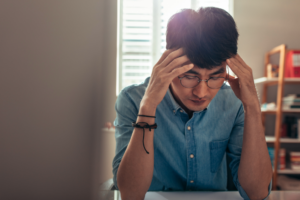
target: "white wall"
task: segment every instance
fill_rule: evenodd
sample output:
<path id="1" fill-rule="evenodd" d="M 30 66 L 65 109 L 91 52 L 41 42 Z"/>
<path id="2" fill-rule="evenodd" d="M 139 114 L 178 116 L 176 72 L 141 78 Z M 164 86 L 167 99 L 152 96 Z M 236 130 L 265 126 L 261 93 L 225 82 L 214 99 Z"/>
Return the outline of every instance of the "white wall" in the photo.
<path id="1" fill-rule="evenodd" d="M 264 76 L 264 56 L 266 52 L 272 49 L 272 48 L 281 44 L 287 44 L 288 48 L 296 48 L 300 49 L 300 27 L 296 24 L 299 24 L 300 14 L 299 10 L 300 2 L 299 0 L 291 0 L 287 1 L 283 0 L 266 0 L 262 1 L 258 0 L 253 0 L 249 1 L 245 0 L 234 0 L 234 16 L 238 29 L 240 35 L 238 43 L 238 50 L 248 65 L 252 67 L 255 79 Z"/>
<path id="2" fill-rule="evenodd" d="M 263 0 L 265 1 L 253 0 L 249 1 L 245 0 L 235 0 L 234 9 L 234 16 L 240 35 L 238 43 L 238 52 L 249 66 L 253 69 L 254 78 L 258 78 L 264 76 L 264 57 L 266 52 L 281 44 L 286 44 L 288 49 L 300 49 L 300 28 L 299 24 L 300 14 L 299 10 L 300 4 L 300 0 L 291 0 L 287 1 L 281 0 Z M 274 135 L 275 127 L 275 115 L 267 115 L 266 120 L 266 135 Z M 268 88 L 267 97 L 267 102 L 277 102 L 277 86 L 272 86 Z M 284 95 L 297 92 L 297 87 L 293 86 L 286 86 L 284 89 Z M 262 85 L 258 85 L 257 87 L 260 99 L 262 97 Z"/>
<path id="3" fill-rule="evenodd" d="M 101 123 L 102 111 L 101 72 L 104 40 L 103 42 L 104 23 L 103 18 L 105 9 L 103 0 L 84 1 L 78 0 L 54 0 L 50 1 L 30 0 L 0 0 L 0 7 L 0 100 L 0 199 L 91 199 L 92 183 L 99 182 L 99 163 L 95 162 L 95 156 L 99 159 L 97 152 L 93 154 L 93 148 L 99 150 L 99 135 L 97 131 Z"/>

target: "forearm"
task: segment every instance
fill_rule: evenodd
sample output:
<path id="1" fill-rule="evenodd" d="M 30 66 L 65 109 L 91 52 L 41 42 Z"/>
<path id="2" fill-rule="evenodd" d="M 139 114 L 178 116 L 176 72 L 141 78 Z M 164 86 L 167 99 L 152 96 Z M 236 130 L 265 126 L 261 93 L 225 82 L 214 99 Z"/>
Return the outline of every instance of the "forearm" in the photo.
<path id="1" fill-rule="evenodd" d="M 272 177 L 272 167 L 264 135 L 259 104 L 255 106 L 244 106 L 245 115 L 244 126 L 243 144 L 241 158 L 239 167 L 238 172 L 238 178 L 241 185 L 251 199 L 261 199 L 266 197 L 268 193 L 268 186 Z"/>
<path id="2" fill-rule="evenodd" d="M 143 146 L 143 129 L 135 128 L 127 148 L 125 152 L 119 167 L 117 174 L 117 181 L 118 187 L 120 191 L 122 199 L 126 200 L 127 199 L 144 199 L 145 194 L 149 188 L 152 180 L 153 175 L 154 161 L 154 152 L 153 143 L 154 131 L 152 128 L 151 131 L 145 128 L 145 134 L 144 143 L 145 147 L 149 154 L 147 154 Z M 146 117 L 138 117 L 136 122 L 146 122 L 150 125 L 155 123 L 155 119 Z M 140 114 L 155 116 L 155 109 L 144 109 L 144 107 L 140 109 Z"/>

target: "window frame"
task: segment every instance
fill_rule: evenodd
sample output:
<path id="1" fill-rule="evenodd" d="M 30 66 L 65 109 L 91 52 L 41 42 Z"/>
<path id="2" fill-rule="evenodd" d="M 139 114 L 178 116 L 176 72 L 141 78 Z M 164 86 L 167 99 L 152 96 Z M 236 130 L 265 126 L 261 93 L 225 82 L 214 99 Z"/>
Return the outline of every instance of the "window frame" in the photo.
<path id="1" fill-rule="evenodd" d="M 160 30 L 161 24 L 161 17 L 160 19 L 161 11 L 161 0 L 153 0 L 153 13 L 152 28 L 153 26 L 152 35 L 152 50 L 150 55 L 152 59 L 151 60 L 151 66 L 153 67 L 159 59 L 161 56 L 161 28 Z M 118 0 L 118 6 L 117 11 L 118 9 L 117 26 L 117 49 L 116 72 L 116 97 L 120 93 L 123 88 L 122 87 L 122 75 L 123 71 L 122 54 L 123 44 L 122 40 L 123 40 L 122 36 L 123 26 L 123 18 L 122 20 L 123 14 L 123 0 Z M 228 12 L 232 15 L 230 16 L 234 17 L 234 0 L 228 0 L 229 2 L 229 7 Z M 194 10 L 197 4 L 197 0 L 191 0 L 191 8 Z M 234 75 L 234 74 L 231 69 L 229 69 L 229 73 Z"/>

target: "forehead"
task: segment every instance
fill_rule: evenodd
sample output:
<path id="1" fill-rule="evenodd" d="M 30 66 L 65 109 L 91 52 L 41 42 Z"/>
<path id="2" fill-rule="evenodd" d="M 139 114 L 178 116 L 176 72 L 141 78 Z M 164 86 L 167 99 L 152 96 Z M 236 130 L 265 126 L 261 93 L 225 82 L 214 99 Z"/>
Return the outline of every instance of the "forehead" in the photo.
<path id="1" fill-rule="evenodd" d="M 222 65 L 215 67 L 212 69 L 208 69 L 200 68 L 196 66 L 195 66 L 190 70 L 185 73 L 187 74 L 193 74 L 201 76 L 207 76 L 217 74 L 221 74 L 226 72 L 226 65 L 225 61 Z"/>

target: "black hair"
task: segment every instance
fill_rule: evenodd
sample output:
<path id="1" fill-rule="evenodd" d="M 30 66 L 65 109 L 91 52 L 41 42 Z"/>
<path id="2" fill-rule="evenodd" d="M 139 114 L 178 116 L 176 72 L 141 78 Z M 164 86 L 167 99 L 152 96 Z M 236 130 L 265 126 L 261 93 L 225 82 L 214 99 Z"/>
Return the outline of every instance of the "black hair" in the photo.
<path id="1" fill-rule="evenodd" d="M 190 9 L 184 9 L 180 12 L 173 15 L 170 19 L 167 26 L 166 41 L 167 42 L 166 49 L 172 49 L 183 48 L 185 53 L 192 63 L 201 68 L 213 69 L 214 67 L 219 66 L 227 59 L 237 54 L 237 40 L 239 35 L 236 26 L 235 21 L 229 13 L 222 9 L 214 7 L 201 8 L 197 11 Z"/>

